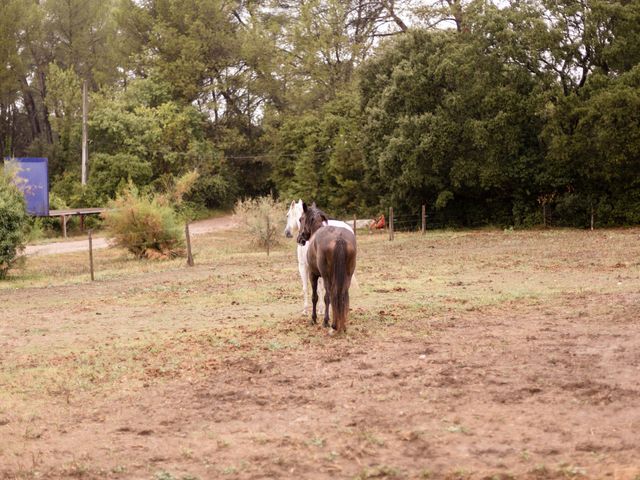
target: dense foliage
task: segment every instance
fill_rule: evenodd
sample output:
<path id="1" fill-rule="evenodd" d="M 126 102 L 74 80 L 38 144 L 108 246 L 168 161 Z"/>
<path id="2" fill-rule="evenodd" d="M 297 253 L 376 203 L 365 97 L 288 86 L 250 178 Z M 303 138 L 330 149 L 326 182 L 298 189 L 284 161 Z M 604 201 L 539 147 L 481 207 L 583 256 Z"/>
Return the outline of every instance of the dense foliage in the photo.
<path id="1" fill-rule="evenodd" d="M 0 170 L 0 279 L 4 278 L 9 270 L 16 260 L 20 250 L 24 245 L 26 238 L 26 234 L 28 223 L 25 202 L 22 194 L 14 184 L 8 174 L 5 174 L 4 170 Z"/>
<path id="2" fill-rule="evenodd" d="M 211 208 L 232 205 L 237 198 L 267 194 L 315 200 L 333 214 L 372 214 L 392 205 L 399 211 L 416 212 L 424 202 L 448 225 L 532 225 L 546 223 L 579 226 L 639 223 L 640 219 L 640 2 L 625 0 L 462 0 L 419 2 L 408 0 L 307 0 L 303 2 L 198 0 L 51 0 L 45 1 L 1 0 L 0 13 L 0 148 L 6 156 L 40 155 L 49 157 L 54 194 L 69 206 L 102 206 L 130 184 L 159 191 L 186 172 L 196 169 L 200 175 L 187 201 Z M 80 186 L 81 86 L 85 80 L 90 88 L 90 172 L 88 185 Z"/>

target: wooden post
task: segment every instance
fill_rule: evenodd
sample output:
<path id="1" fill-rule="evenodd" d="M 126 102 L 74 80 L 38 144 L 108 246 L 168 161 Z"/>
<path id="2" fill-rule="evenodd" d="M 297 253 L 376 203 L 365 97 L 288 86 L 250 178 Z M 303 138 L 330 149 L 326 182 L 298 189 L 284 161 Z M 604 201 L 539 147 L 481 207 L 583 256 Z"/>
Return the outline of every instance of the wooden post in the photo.
<path id="1" fill-rule="evenodd" d="M 393 211 L 393 207 L 389 207 L 389 240 L 392 241 L 394 240 L 394 222 Z"/>
<path id="2" fill-rule="evenodd" d="M 62 215 L 61 220 L 63 233 L 63 237 L 66 238 L 67 238 L 67 219 L 66 215 Z"/>
<path id="3" fill-rule="evenodd" d="M 187 262 L 188 266 L 194 266 L 194 262 L 192 254 L 190 237 L 189 226 L 189 222 L 185 222 L 185 234 L 187 249 Z"/>
<path id="4" fill-rule="evenodd" d="M 83 83 L 82 112 L 82 154 L 81 177 L 81 184 L 86 186 L 87 180 L 88 149 L 88 131 L 87 127 L 88 115 L 88 102 L 87 83 L 86 79 Z"/>
<path id="5" fill-rule="evenodd" d="M 353 226 L 354 236 L 356 233 L 357 227 L 357 223 L 356 216 L 354 213 L 353 220 Z"/>
<path id="6" fill-rule="evenodd" d="M 266 248 L 267 256 L 271 255 L 270 254 L 271 234 L 271 228 L 270 219 L 268 215 L 266 217 L 267 226 L 266 233 Z"/>
<path id="7" fill-rule="evenodd" d="M 426 205 L 423 204 L 422 207 L 422 226 L 421 231 L 423 236 L 426 232 Z"/>
<path id="8" fill-rule="evenodd" d="M 80 219 L 80 231 L 83 232 L 84 232 L 84 215 L 82 214 L 79 215 Z"/>
<path id="9" fill-rule="evenodd" d="M 93 259 L 92 240 L 92 231 L 90 228 L 88 231 L 89 251 L 90 269 L 91 281 L 95 281 L 94 274 L 94 263 Z"/>

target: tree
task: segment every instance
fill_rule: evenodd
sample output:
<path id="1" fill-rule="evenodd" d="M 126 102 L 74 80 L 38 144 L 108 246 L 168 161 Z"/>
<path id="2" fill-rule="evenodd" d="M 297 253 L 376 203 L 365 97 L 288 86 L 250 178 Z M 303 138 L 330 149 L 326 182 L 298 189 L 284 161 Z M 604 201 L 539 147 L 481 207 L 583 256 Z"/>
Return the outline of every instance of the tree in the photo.
<path id="1" fill-rule="evenodd" d="M 45 45 L 51 49 L 51 55 L 57 65 L 63 69 L 72 69 L 83 80 L 88 80 L 94 89 L 105 85 L 109 85 L 122 76 L 118 69 L 119 60 L 116 45 L 117 26 L 112 15 L 114 0 L 48 0 L 43 3 Z"/>
<path id="2" fill-rule="evenodd" d="M 206 119 L 195 107 L 171 100 L 170 85 L 153 79 L 141 79 L 131 83 L 126 91 L 109 91 L 92 97 L 93 111 L 89 125 L 91 138 L 95 139 L 93 144 L 94 158 L 88 183 L 101 201 L 114 197 L 120 186 L 132 181 L 140 188 L 152 182 L 161 188 L 168 179 L 178 177 L 188 171 L 196 170 L 202 173 L 199 182 L 215 182 L 232 197 L 234 179 L 224 164 L 221 154 L 206 137 Z M 229 202 L 229 198 L 221 198 L 220 189 L 211 192 L 211 198 L 204 194 L 198 182 L 195 188 L 204 204 L 213 201 Z"/>
<path id="3" fill-rule="evenodd" d="M 562 208 L 571 209 L 571 224 L 577 226 L 637 223 L 640 219 L 640 161 L 635 153 L 640 146 L 640 66 L 614 79 L 610 79 L 603 75 L 594 75 L 584 88 L 581 96 L 573 95 L 548 111 L 544 137 L 549 144 L 545 167 L 552 170 L 548 177 L 565 180 L 559 201 Z"/>
<path id="4" fill-rule="evenodd" d="M 444 210 L 449 221 L 467 224 L 491 221 L 512 223 L 514 203 L 531 200 L 533 186 L 529 184 L 536 171 L 536 159 L 540 159 L 537 135 L 541 127 L 533 114 L 529 97 L 535 85 L 523 70 L 504 64 L 499 57 L 487 50 L 481 38 L 462 36 L 454 32 L 415 31 L 391 44 L 375 59 L 368 63 L 362 71 L 361 88 L 365 118 L 369 119 L 364 132 L 369 177 L 376 178 L 382 201 L 400 208 L 413 208 L 425 202 Z"/>
<path id="5" fill-rule="evenodd" d="M 317 112 L 291 117 L 274 133 L 272 154 L 273 158 L 272 178 L 282 198 L 292 199 L 302 198 L 317 202 L 333 214 L 349 213 L 370 210 L 372 205 L 371 197 L 376 197 L 363 179 L 366 170 L 362 146 L 361 124 L 363 120 L 360 110 L 358 93 L 354 90 L 347 90 Z"/>
<path id="6" fill-rule="evenodd" d="M 16 149 L 20 149 L 18 127 L 19 117 L 17 105 L 20 88 L 20 79 L 24 76 L 23 67 L 20 57 L 20 49 L 19 44 L 20 32 L 23 27 L 23 19 L 26 12 L 26 4 L 19 0 L 0 2 L 0 65 L 4 66 L 0 70 L 0 155 L 14 156 Z"/>

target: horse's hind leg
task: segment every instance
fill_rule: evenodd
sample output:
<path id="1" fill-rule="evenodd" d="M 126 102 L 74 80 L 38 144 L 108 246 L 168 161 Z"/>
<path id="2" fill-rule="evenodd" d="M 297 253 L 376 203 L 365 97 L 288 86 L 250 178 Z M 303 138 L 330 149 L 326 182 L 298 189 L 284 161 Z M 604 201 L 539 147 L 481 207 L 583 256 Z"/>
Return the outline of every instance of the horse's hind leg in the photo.
<path id="1" fill-rule="evenodd" d="M 311 274 L 312 294 L 312 314 L 311 323 L 312 325 L 317 323 L 317 313 L 318 291 L 317 293 L 318 287 L 318 280 L 319 276 Z"/>
<path id="2" fill-rule="evenodd" d="M 323 325 L 325 328 L 330 326 L 329 325 L 329 317 L 330 295 L 330 285 L 328 285 L 328 282 L 325 282 L 325 287 L 324 302 L 325 306 L 324 317 Z"/>
<path id="3" fill-rule="evenodd" d="M 320 276 L 318 280 L 318 290 L 319 298 L 324 296 L 323 292 L 325 291 L 323 278 Z M 318 314 L 321 315 L 324 313 L 323 306 L 322 302 L 318 308 Z"/>

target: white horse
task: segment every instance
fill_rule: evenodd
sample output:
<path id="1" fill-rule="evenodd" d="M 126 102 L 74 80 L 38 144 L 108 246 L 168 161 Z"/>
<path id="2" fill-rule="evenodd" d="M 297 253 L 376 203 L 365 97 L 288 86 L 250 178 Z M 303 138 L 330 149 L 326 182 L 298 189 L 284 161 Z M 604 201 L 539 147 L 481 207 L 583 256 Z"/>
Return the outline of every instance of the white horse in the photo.
<path id="1" fill-rule="evenodd" d="M 297 251 L 298 267 L 302 283 L 303 293 L 303 314 L 306 315 L 308 310 L 308 281 L 309 277 L 307 259 L 307 251 L 309 243 L 308 242 L 303 246 L 296 243 L 297 247 Z M 300 198 L 298 202 L 292 201 L 287 214 L 287 222 L 284 233 L 287 238 L 294 237 L 294 232 L 300 229 L 300 221 L 303 211 L 303 202 Z M 353 233 L 352 227 L 348 224 L 344 222 L 336 220 L 329 220 L 326 225 L 347 229 Z M 321 299 L 324 297 L 320 294 L 320 290 L 323 286 L 320 278 L 318 290 Z"/>

